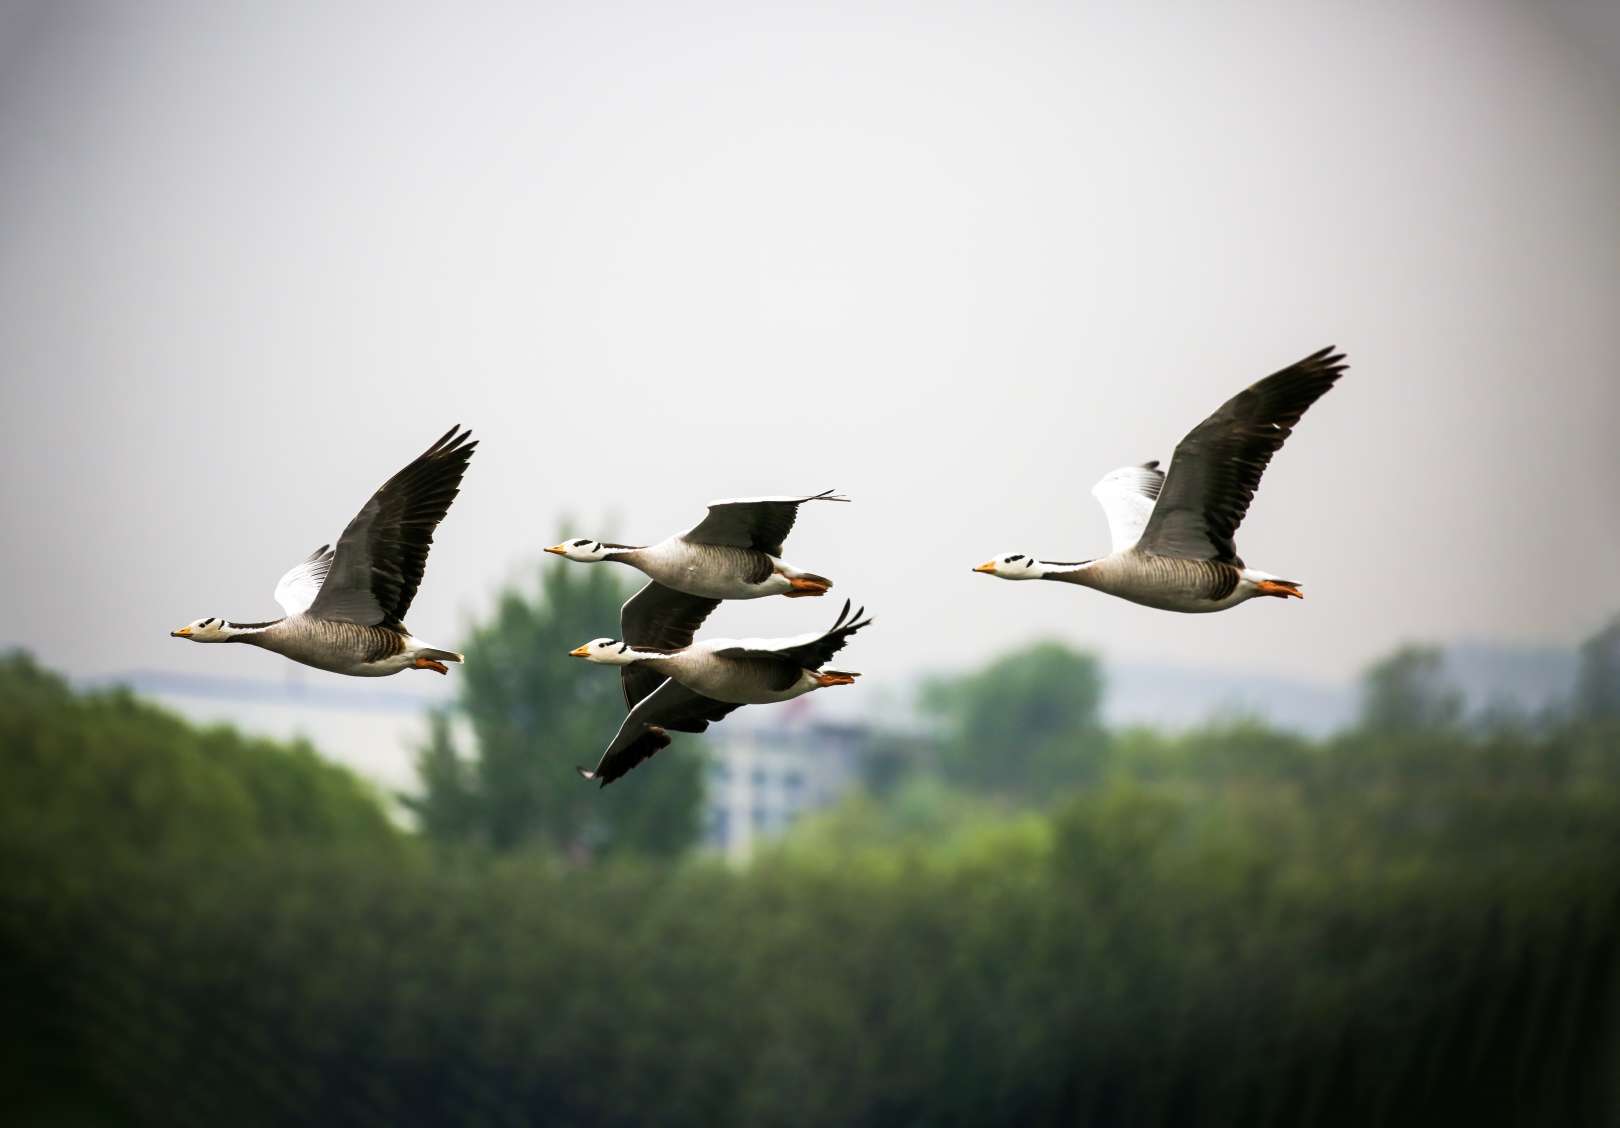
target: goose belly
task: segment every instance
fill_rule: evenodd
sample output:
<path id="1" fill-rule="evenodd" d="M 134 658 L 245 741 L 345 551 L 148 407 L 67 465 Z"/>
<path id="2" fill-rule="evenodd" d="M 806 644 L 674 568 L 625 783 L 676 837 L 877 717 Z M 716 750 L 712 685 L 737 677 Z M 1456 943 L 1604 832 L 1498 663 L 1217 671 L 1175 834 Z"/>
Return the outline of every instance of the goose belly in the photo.
<path id="1" fill-rule="evenodd" d="M 1100 570 L 1092 586 L 1122 599 L 1155 609 L 1184 613 L 1208 613 L 1226 609 L 1251 597 L 1254 593 L 1252 585 L 1244 583 L 1237 567 L 1217 561 L 1142 556 L 1119 562 L 1117 566 Z"/>
<path id="2" fill-rule="evenodd" d="M 695 544 L 677 540 L 664 543 L 644 552 L 636 562 L 650 578 L 677 591 L 700 597 L 725 600 L 754 598 L 777 594 L 792 589 L 790 581 L 775 570 L 775 561 L 765 553 L 741 547 Z"/>
<path id="3" fill-rule="evenodd" d="M 295 662 L 330 672 L 362 677 L 389 676 L 410 667 L 415 660 L 406 639 L 397 632 L 375 626 L 323 620 L 288 621 L 285 629 L 257 643 Z"/>
<path id="4" fill-rule="evenodd" d="M 713 655 L 688 653 L 681 660 L 665 666 L 665 671 L 678 682 L 702 696 L 732 704 L 751 705 L 775 703 L 792 699 L 816 688 L 815 675 L 809 671 L 801 671 L 799 678 L 785 689 L 773 689 L 757 668 L 746 662 L 737 662 Z"/>

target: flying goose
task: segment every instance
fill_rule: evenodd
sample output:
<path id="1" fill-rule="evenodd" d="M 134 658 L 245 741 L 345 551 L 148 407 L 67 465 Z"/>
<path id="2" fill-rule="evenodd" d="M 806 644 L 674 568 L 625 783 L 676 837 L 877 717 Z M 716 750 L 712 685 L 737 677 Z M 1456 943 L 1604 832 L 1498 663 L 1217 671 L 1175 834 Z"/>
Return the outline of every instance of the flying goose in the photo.
<path id="1" fill-rule="evenodd" d="M 1092 490 L 1108 517 L 1113 552 L 1097 560 L 1073 562 L 1040 561 L 1024 553 L 999 556 L 973 569 L 1009 580 L 1047 579 L 1087 586 L 1149 607 L 1182 612 L 1220 611 L 1257 596 L 1303 598 L 1298 583 L 1247 567 L 1235 551 L 1234 537 L 1269 462 L 1304 413 L 1345 372 L 1344 356 L 1329 347 L 1259 381 L 1229 400 L 1178 443 L 1167 474 L 1158 470 L 1158 461 L 1118 469 L 1105 476 Z"/>
<path id="2" fill-rule="evenodd" d="M 676 649 L 663 649 L 603 638 L 584 644 L 569 653 L 591 662 L 620 667 L 629 713 L 594 770 L 577 769 L 581 776 L 605 786 L 671 743 L 670 731 L 698 733 L 743 705 L 786 701 L 822 687 L 852 684 L 859 674 L 822 668 L 845 644 L 850 636 L 872 622 L 861 618 L 864 608 L 851 614 L 848 600 L 830 630 L 784 639 L 708 640 Z M 649 680 L 635 676 L 645 672 L 655 675 Z"/>
<path id="3" fill-rule="evenodd" d="M 324 545 L 280 578 L 274 596 L 285 612 L 284 619 L 240 625 L 215 617 L 196 620 L 170 634 L 202 643 L 239 642 L 255 645 L 314 668 L 356 676 L 384 676 L 415 668 L 447 673 L 446 662 L 463 662 L 462 654 L 429 646 L 411 635 L 403 621 L 421 581 L 434 532 L 455 496 L 477 441 L 468 441 L 471 432 L 454 427 L 380 488 L 345 528 L 334 549 Z"/>
<path id="4" fill-rule="evenodd" d="M 834 585 L 826 578 L 800 570 L 780 559 L 784 540 L 794 524 L 799 505 L 811 501 L 849 501 L 831 490 L 816 495 L 722 500 L 709 503 L 707 516 L 694 528 L 650 546 L 633 546 L 582 538 L 571 539 L 544 549 L 573 561 L 590 563 L 608 560 L 628 564 L 669 589 L 710 600 L 747 599 L 779 594 L 791 597 L 820 596 Z"/>

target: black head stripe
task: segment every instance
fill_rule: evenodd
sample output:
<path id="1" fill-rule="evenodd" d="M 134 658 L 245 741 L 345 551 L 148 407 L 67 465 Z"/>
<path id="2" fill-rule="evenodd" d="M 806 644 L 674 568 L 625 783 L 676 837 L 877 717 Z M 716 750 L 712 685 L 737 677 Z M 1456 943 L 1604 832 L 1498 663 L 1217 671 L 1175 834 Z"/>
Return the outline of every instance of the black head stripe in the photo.
<path id="1" fill-rule="evenodd" d="M 620 646 L 619 651 L 621 654 L 627 652 L 628 648 L 628 643 L 622 643 Z"/>

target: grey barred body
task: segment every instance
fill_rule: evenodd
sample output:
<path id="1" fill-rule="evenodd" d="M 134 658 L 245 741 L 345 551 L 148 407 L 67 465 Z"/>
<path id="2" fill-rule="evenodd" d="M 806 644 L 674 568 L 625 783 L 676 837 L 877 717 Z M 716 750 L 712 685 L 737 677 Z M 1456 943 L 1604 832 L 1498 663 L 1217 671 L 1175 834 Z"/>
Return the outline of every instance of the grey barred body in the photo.
<path id="1" fill-rule="evenodd" d="M 701 643 L 663 658 L 651 659 L 640 663 L 706 697 L 731 704 L 767 704 L 790 700 L 816 688 L 816 674 L 785 658 L 764 659 L 756 655 L 734 657 L 714 652 L 713 643 Z"/>
<path id="2" fill-rule="evenodd" d="M 323 619 L 302 614 L 271 623 L 258 630 L 234 636 L 230 641 L 255 645 L 306 665 L 333 672 L 358 676 L 385 676 L 410 667 L 423 649 L 402 629 Z"/>
<path id="3" fill-rule="evenodd" d="M 1226 609 L 1255 595 L 1252 585 L 1245 582 L 1242 567 L 1224 561 L 1190 559 L 1131 550 L 1100 559 L 1074 571 L 1049 574 L 1046 578 L 1085 586 L 1152 608 L 1190 613 L 1212 612 Z"/>
<path id="4" fill-rule="evenodd" d="M 686 594 L 713 599 L 746 599 L 778 594 L 791 588 L 791 584 L 782 571 L 782 563 L 762 550 L 734 546 L 701 544 L 674 537 L 652 546 L 613 553 L 607 558 L 631 565 L 659 583 Z"/>

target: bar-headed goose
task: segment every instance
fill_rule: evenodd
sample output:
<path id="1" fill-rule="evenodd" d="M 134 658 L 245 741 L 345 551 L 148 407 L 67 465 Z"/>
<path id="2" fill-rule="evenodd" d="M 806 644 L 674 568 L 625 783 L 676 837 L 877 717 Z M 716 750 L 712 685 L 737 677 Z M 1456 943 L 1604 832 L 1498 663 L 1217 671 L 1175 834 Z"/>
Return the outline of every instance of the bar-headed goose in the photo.
<path id="1" fill-rule="evenodd" d="M 677 591 L 714 600 L 747 599 L 779 594 L 790 597 L 821 596 L 834 585 L 826 578 L 800 570 L 780 559 L 784 540 L 794 524 L 799 506 L 808 501 L 848 501 L 831 490 L 816 495 L 722 500 L 709 503 L 707 516 L 694 528 L 650 546 L 633 546 L 576 537 L 544 550 L 578 562 L 616 561 L 635 567 L 655 581 Z"/>
<path id="2" fill-rule="evenodd" d="M 1092 561 L 1066 562 L 1039 560 L 1025 554 L 1002 555 L 973 569 L 1007 579 L 1049 579 L 1090 587 L 1150 607 L 1183 612 L 1220 611 L 1257 596 L 1302 597 L 1298 583 L 1247 567 L 1235 551 L 1234 537 L 1269 462 L 1304 413 L 1345 371 L 1344 357 L 1329 347 L 1265 378 L 1233 397 L 1192 431 L 1177 445 L 1167 475 L 1154 462 L 1114 470 L 1092 489 L 1109 518 L 1112 554 Z"/>
<path id="3" fill-rule="evenodd" d="M 569 652 L 590 662 L 621 667 L 629 714 L 594 769 L 577 768 L 582 777 L 606 786 L 670 743 L 669 731 L 698 733 L 743 705 L 785 701 L 827 686 L 852 684 L 859 674 L 822 668 L 843 647 L 851 635 L 872 622 L 846 604 L 830 630 L 791 638 L 771 640 L 707 640 L 676 649 L 662 649 L 599 638 Z M 652 679 L 632 678 L 630 671 L 650 671 Z"/>
<path id="4" fill-rule="evenodd" d="M 448 511 L 477 443 L 455 426 L 416 459 L 388 480 L 349 523 L 333 549 L 323 546 L 283 576 L 274 593 L 287 617 L 269 622 L 240 624 L 213 617 L 194 621 L 170 634 L 197 642 L 240 642 L 258 646 L 314 668 L 357 676 L 383 676 L 414 668 L 447 673 L 446 662 L 462 662 L 463 655 L 428 645 L 412 636 L 403 621 L 421 581 L 434 530 Z"/>

